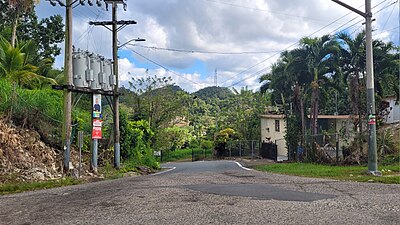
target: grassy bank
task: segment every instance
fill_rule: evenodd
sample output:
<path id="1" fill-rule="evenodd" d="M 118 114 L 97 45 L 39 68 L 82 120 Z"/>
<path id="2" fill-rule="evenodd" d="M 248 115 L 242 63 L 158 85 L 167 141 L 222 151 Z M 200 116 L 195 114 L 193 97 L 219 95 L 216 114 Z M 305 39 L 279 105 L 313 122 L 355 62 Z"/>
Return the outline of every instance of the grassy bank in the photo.
<path id="1" fill-rule="evenodd" d="M 254 167 L 256 170 L 291 175 L 309 177 L 324 178 L 362 182 L 375 182 L 391 184 L 400 184 L 400 165 L 397 164 L 385 166 L 379 166 L 379 170 L 383 173 L 381 177 L 366 175 L 367 167 L 365 166 L 332 166 L 315 164 L 307 163 L 280 163 L 278 164 L 260 165 Z"/>
<path id="2" fill-rule="evenodd" d="M 51 181 L 36 182 L 26 183 L 20 183 L 6 184 L 0 185 L 0 195 L 23 192 L 28 191 L 32 191 L 36 190 L 53 188 L 58 187 L 74 185 L 79 184 L 84 182 L 81 180 L 74 179 L 70 178 L 66 178 L 66 179 L 55 180 Z"/>

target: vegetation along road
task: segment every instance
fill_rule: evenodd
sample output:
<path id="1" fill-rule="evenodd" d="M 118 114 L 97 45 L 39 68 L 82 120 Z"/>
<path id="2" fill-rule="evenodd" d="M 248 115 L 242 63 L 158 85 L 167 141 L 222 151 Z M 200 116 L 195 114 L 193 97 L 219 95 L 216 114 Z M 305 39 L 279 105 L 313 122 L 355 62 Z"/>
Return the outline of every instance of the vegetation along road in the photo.
<path id="1" fill-rule="evenodd" d="M 288 176 L 249 170 L 232 161 L 201 161 L 184 163 L 170 163 L 162 165 L 172 169 L 153 175 L 125 178 L 100 182 L 4 196 L 0 197 L 0 224 L 400 224 L 400 186 L 394 185 L 371 183 L 344 182 L 332 180 Z"/>

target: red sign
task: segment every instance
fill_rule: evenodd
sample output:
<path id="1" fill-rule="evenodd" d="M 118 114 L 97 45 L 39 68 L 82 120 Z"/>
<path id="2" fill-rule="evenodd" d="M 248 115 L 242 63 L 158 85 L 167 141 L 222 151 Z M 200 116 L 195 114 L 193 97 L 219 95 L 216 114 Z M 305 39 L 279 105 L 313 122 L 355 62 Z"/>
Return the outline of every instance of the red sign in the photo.
<path id="1" fill-rule="evenodd" d="M 93 126 L 96 127 L 101 127 L 102 125 L 102 120 L 97 119 L 93 119 Z"/>
<path id="2" fill-rule="evenodd" d="M 368 120 L 368 124 L 371 125 L 375 125 L 376 123 L 376 119 L 375 115 L 369 115 Z"/>
<path id="3" fill-rule="evenodd" d="M 93 127 L 92 132 L 92 139 L 102 139 L 102 132 L 101 127 Z"/>

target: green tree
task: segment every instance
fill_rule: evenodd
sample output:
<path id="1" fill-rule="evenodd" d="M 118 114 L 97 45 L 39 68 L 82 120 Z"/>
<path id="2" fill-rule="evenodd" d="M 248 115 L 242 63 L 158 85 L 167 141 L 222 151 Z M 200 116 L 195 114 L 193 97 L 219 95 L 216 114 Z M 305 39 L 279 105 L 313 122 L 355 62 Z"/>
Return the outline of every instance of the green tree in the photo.
<path id="1" fill-rule="evenodd" d="M 30 42 L 19 44 L 14 48 L 7 40 L 0 36 L 0 76 L 5 78 L 22 86 L 32 88 L 43 86 L 44 83 L 56 84 L 55 79 L 47 78 L 36 73 L 39 68 L 30 64 L 30 57 L 32 54 L 31 50 L 32 43 Z"/>
<path id="2" fill-rule="evenodd" d="M 163 129 L 159 132 L 158 133 L 156 139 L 156 149 L 166 151 L 173 151 L 181 149 L 189 144 L 194 138 L 192 134 L 192 127 L 187 127 L 189 126 L 184 127 L 172 126 L 173 127 L 168 127 Z"/>
<path id="3" fill-rule="evenodd" d="M 309 75 L 314 78 L 310 84 L 310 86 L 312 91 L 311 96 L 311 134 L 318 134 L 318 115 L 319 111 L 320 91 L 321 82 L 323 81 L 323 77 L 334 72 L 334 67 L 332 66 L 334 57 L 331 56 L 339 51 L 338 46 L 336 41 L 329 35 L 325 35 L 319 38 L 310 38 L 306 37 L 300 40 L 300 45 L 304 51 L 304 55 L 302 56 L 306 59 L 306 63 L 308 70 Z"/>
<path id="4" fill-rule="evenodd" d="M 38 4 L 38 0 L 8 0 L 8 6 L 7 11 L 8 9 L 8 14 L 10 17 L 12 21 L 12 30 L 11 43 L 12 47 L 15 47 L 17 36 L 17 27 L 22 15 L 34 9 L 34 4 Z"/>
<path id="5" fill-rule="evenodd" d="M 55 57 L 61 53 L 61 49 L 56 45 L 64 40 L 63 20 L 61 15 L 55 15 L 39 20 L 34 9 L 34 3 L 31 9 L 27 9 L 23 14 L 19 14 L 19 18 L 17 21 L 17 26 L 13 27 L 14 23 L 14 18 L 17 9 L 9 6 L 9 1 L 0 0 L 0 8 L 3 10 L 0 14 L 0 34 L 11 42 L 13 38 L 13 29 L 15 28 L 15 42 L 14 47 L 17 42 L 24 42 L 29 41 L 33 42 L 36 47 L 36 52 L 34 61 L 34 65 L 45 58 L 50 59 L 53 63 Z M 46 72 L 50 71 L 50 68 L 45 71 L 40 71 L 41 75 L 47 76 Z"/>
<path id="6" fill-rule="evenodd" d="M 363 87 L 365 88 L 364 82 L 360 79 L 360 75 L 365 78 L 365 32 L 362 32 L 353 38 L 347 33 L 341 33 L 336 36 L 340 44 L 340 57 L 338 63 L 344 75 L 342 79 L 345 81 L 344 86 L 349 87 L 350 93 L 349 98 L 349 102 L 352 110 L 352 114 L 358 116 L 358 118 L 354 123 L 354 130 L 358 127 L 361 132 L 362 130 L 362 118 L 364 105 L 360 95 L 363 91 Z"/>

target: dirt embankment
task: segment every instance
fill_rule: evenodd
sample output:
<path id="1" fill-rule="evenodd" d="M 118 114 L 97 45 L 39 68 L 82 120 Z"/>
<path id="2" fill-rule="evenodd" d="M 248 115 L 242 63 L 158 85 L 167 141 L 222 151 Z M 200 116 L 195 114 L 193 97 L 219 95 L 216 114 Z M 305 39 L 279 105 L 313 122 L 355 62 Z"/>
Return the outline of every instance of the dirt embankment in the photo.
<path id="1" fill-rule="evenodd" d="M 53 179 L 61 177 L 61 164 L 60 164 L 62 155 L 55 149 L 46 145 L 45 143 L 40 140 L 40 135 L 35 131 L 19 128 L 11 125 L 3 120 L 0 120 L 0 184 L 10 180 L 19 182 L 44 180 Z"/>

